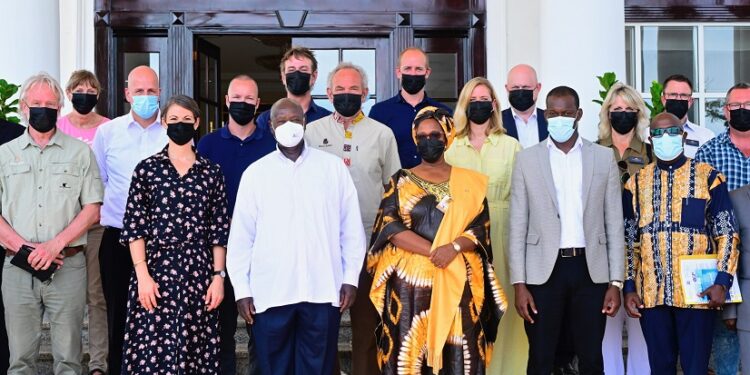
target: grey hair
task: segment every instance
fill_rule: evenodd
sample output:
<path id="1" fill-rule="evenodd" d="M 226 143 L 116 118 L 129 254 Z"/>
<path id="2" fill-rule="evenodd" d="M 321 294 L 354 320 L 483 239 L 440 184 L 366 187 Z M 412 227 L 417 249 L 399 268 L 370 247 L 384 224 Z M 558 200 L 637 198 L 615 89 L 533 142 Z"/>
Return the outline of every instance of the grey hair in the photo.
<path id="1" fill-rule="evenodd" d="M 25 100 L 29 90 L 33 87 L 39 84 L 44 84 L 52 90 L 58 99 L 58 108 L 62 108 L 64 103 L 64 92 L 57 80 L 46 72 L 39 72 L 39 73 L 28 78 L 21 87 L 19 94 L 19 102 L 25 102 Z M 19 108 L 19 114 L 25 122 L 28 120 L 21 110 Z M 27 108 L 28 104 L 26 104 Z"/>
<path id="2" fill-rule="evenodd" d="M 328 78 L 328 88 L 333 90 L 333 78 L 336 73 L 344 69 L 352 69 L 357 71 L 361 77 L 362 81 L 362 89 L 363 91 L 368 89 L 368 79 L 367 74 L 363 68 L 357 65 L 353 64 L 349 62 L 341 62 L 329 73 Z"/>

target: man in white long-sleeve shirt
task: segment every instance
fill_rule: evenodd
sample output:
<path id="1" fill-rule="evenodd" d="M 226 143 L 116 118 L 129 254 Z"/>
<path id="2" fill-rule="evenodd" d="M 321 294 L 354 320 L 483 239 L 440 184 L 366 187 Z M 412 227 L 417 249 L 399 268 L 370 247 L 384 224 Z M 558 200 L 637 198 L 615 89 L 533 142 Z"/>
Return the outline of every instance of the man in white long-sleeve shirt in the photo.
<path id="1" fill-rule="evenodd" d="M 340 314 L 352 305 L 366 248 L 364 231 L 361 221 L 357 193 L 347 168 L 337 157 L 307 146 L 303 140 L 305 120 L 304 112 L 298 104 L 288 99 L 281 99 L 271 108 L 271 127 L 279 149 L 252 164 L 243 174 L 238 191 L 228 246 L 227 268 L 234 285 L 238 308 L 242 317 L 252 326 L 260 369 L 262 374 L 331 374 L 336 355 Z"/>

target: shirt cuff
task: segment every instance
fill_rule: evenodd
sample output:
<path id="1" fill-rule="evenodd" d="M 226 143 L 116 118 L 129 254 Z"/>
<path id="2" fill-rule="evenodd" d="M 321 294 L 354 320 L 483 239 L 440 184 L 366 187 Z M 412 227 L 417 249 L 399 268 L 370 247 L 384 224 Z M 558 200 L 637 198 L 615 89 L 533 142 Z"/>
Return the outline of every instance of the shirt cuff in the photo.
<path id="1" fill-rule="evenodd" d="M 361 272 L 361 268 L 359 268 L 355 270 L 357 271 L 345 271 L 342 283 L 345 284 L 351 285 L 355 287 L 358 287 L 359 275 L 360 277 L 359 273 Z"/>
<path id="2" fill-rule="evenodd" d="M 714 284 L 723 286 L 728 290 L 731 286 L 733 282 L 734 278 L 730 273 L 724 272 L 718 272 Z"/>
<path id="3" fill-rule="evenodd" d="M 623 294 L 635 292 L 637 292 L 636 287 L 634 280 L 627 280 L 624 282 L 623 293 Z"/>
<path id="4" fill-rule="evenodd" d="M 236 301 L 238 301 L 245 298 L 249 298 L 253 296 L 252 295 L 249 284 L 247 283 L 234 283 L 233 281 L 232 286 L 234 290 L 235 300 Z"/>
<path id="5" fill-rule="evenodd" d="M 511 284 L 513 285 L 520 284 L 524 284 L 527 282 L 523 281 L 516 281 Z"/>

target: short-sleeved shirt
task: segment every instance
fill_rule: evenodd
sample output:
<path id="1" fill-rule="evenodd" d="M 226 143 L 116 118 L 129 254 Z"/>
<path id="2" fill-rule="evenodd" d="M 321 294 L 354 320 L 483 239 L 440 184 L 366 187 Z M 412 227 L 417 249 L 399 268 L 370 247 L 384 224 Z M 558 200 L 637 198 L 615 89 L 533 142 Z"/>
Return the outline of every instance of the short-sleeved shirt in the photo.
<path id="1" fill-rule="evenodd" d="M 311 101 L 308 109 L 305 114 L 306 124 L 313 122 L 327 116 L 331 114 L 329 110 L 318 105 Z M 270 129 L 270 110 L 268 110 L 263 112 L 256 118 L 255 123 L 259 128 Z"/>
<path id="2" fill-rule="evenodd" d="M 750 184 L 750 157 L 746 157 L 738 147 L 733 143 L 729 134 L 729 128 L 702 146 L 696 154 L 695 160 L 702 162 L 706 162 L 723 174 L 726 178 L 727 184 L 729 191 L 736 189 L 745 185 Z"/>
<path id="3" fill-rule="evenodd" d="M 400 161 L 403 168 L 412 168 L 421 163 L 421 159 L 418 154 L 416 146 L 412 137 L 412 125 L 418 111 L 427 106 L 433 106 L 444 109 L 452 114 L 452 110 L 445 105 L 429 97 L 425 94 L 423 100 L 414 107 L 406 101 L 399 92 L 396 96 L 376 104 L 372 108 L 369 113 L 369 117 L 391 128 L 396 139 Z"/>
<path id="4" fill-rule="evenodd" d="M 338 116 L 333 114 L 308 125 L 304 135 L 307 145 L 338 156 L 348 168 L 357 191 L 363 224 L 368 238 L 371 233 L 384 190 L 384 186 L 390 181 L 390 177 L 401 168 L 399 161 L 396 143 L 393 133 L 388 127 L 372 119 L 365 116 L 361 113 L 345 131 L 343 124 L 337 121 Z"/>
<path id="5" fill-rule="evenodd" d="M 94 154 L 86 144 L 57 130 L 44 149 L 40 148 L 27 131 L 16 139 L 0 147 L 0 203 L 2 216 L 17 233 L 27 241 L 39 243 L 51 240 L 69 225 L 85 205 L 103 202 L 103 188 Z M 65 246 L 86 245 L 86 232 L 79 237 Z"/>
<path id="6" fill-rule="evenodd" d="M 85 143 L 91 147 L 93 146 L 94 138 L 99 126 L 111 120 L 110 119 L 102 117 L 102 121 L 94 127 L 88 128 L 83 129 L 73 125 L 68 116 L 64 116 L 57 119 L 57 129 L 68 135 Z"/>
<path id="7" fill-rule="evenodd" d="M 633 136 L 632 140 L 622 156 L 613 144 L 611 137 L 606 139 L 600 139 L 597 143 L 601 145 L 612 149 L 615 157 L 615 161 L 617 162 L 621 176 L 623 176 L 625 172 L 621 166 L 621 161 L 626 162 L 628 175 L 624 177 L 634 176 L 641 168 L 655 160 L 652 149 L 650 151 L 650 145 L 645 143 L 637 136 Z M 627 181 L 627 178 L 621 178 L 621 186 Z"/>
<path id="8" fill-rule="evenodd" d="M 256 127 L 255 131 L 250 136 L 243 140 L 231 134 L 227 125 L 201 138 L 197 147 L 198 153 L 220 166 L 226 182 L 228 202 L 228 212 L 231 218 L 240 182 L 243 173 L 248 166 L 276 149 L 276 141 L 270 133 L 267 128 Z"/>

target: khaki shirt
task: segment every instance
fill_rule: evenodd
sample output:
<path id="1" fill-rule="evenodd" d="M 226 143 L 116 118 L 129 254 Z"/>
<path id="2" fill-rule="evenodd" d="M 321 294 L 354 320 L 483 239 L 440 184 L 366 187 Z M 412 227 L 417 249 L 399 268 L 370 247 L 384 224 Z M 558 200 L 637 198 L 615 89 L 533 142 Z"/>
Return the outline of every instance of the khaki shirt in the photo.
<path id="1" fill-rule="evenodd" d="M 365 116 L 361 113 L 348 128 L 349 139 L 344 129 L 344 125 L 338 122 L 333 114 L 308 124 L 305 133 L 305 140 L 309 146 L 322 150 L 340 157 L 348 168 L 357 191 L 364 229 L 369 240 L 384 191 L 384 185 L 388 184 L 391 178 L 401 167 L 396 141 L 392 130 L 385 125 Z"/>
<path id="2" fill-rule="evenodd" d="M 103 189 L 97 164 L 93 153 L 86 144 L 57 130 L 45 148 L 41 149 L 27 132 L 0 147 L 0 210 L 3 217 L 16 232 L 25 240 L 36 243 L 41 243 L 52 239 L 66 228 L 78 214 L 84 205 L 102 202 Z M 65 246 L 86 245 L 85 231 L 80 237 Z"/>
<path id="3" fill-rule="evenodd" d="M 611 137 L 603 140 L 599 140 L 598 143 L 603 146 L 611 148 L 613 151 L 621 176 L 623 175 L 625 171 L 622 167 L 621 161 L 626 162 L 628 176 L 633 176 L 642 168 L 655 160 L 654 156 L 649 154 L 648 147 L 638 136 L 634 135 L 628 147 L 621 158 L 618 150 L 612 143 Z M 621 180 L 621 186 L 628 180 Z"/>

